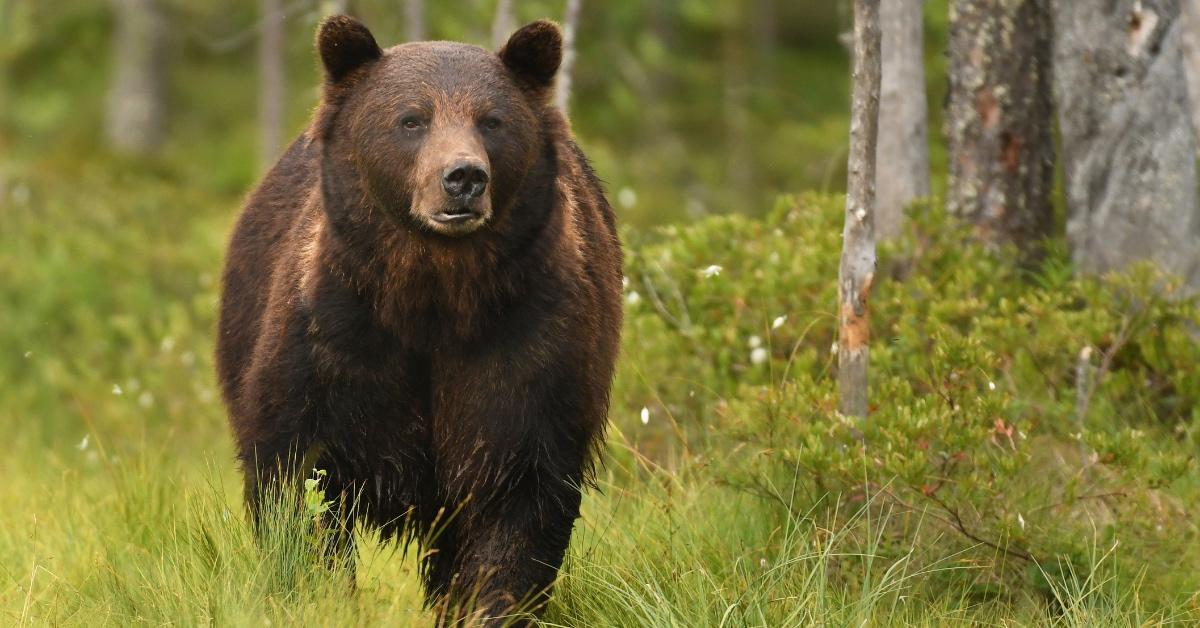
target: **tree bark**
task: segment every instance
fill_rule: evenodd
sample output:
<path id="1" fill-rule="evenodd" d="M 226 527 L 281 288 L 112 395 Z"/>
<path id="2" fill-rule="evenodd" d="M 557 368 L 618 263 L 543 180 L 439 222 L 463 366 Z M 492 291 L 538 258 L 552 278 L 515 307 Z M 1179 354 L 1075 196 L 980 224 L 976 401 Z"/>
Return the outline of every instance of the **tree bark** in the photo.
<path id="1" fill-rule="evenodd" d="M 1192 129 L 1181 55 L 1180 1 L 1176 0 L 1075 0 L 1056 3 L 1055 92 L 1059 106 L 1068 212 L 1067 234 L 1073 257 L 1080 270 L 1099 273 L 1121 268 L 1136 260 L 1153 260 L 1169 271 L 1182 275 L 1192 289 L 1200 288 L 1200 213 L 1197 209 L 1195 161 L 1197 143 Z"/>
<path id="2" fill-rule="evenodd" d="M 425 8 L 425 4 L 423 0 L 406 0 L 405 5 L 406 27 L 406 33 L 408 41 L 424 41 L 427 37 L 426 31 Z"/>
<path id="3" fill-rule="evenodd" d="M 949 94 L 945 121 L 949 155 L 948 210 L 974 224 L 980 238 L 991 243 L 1013 243 L 1030 254 L 1051 229 L 1053 213 L 1050 195 L 1053 183 L 1054 153 L 1052 131 L 1051 65 L 1052 25 L 1048 0 L 953 0 L 950 11 L 949 54 Z M 1082 0 L 1064 0 L 1058 3 L 1076 4 Z"/>
<path id="4" fill-rule="evenodd" d="M 260 140 L 259 144 L 260 170 L 264 172 L 271 167 L 277 158 L 282 144 L 286 87 L 286 74 L 283 0 L 261 0 L 261 20 L 262 28 L 259 45 L 260 94 L 259 109 Z"/>
<path id="5" fill-rule="evenodd" d="M 874 237 L 876 160 L 882 64 L 879 13 L 880 0 L 854 0 L 854 41 L 853 86 L 848 164 L 848 179 L 842 252 L 839 271 L 839 315 L 838 372 L 839 410 L 843 415 L 866 418 L 868 410 L 868 353 L 870 332 L 868 303 L 876 266 L 876 254 Z"/>
<path id="6" fill-rule="evenodd" d="M 1194 132 L 1200 139 L 1200 0 L 1182 0 L 1183 6 L 1181 16 L 1183 26 L 1182 35 L 1184 69 L 1187 79 L 1191 118 Z"/>
<path id="7" fill-rule="evenodd" d="M 515 29 L 515 19 L 513 15 L 511 0 L 498 0 L 492 26 L 492 38 L 493 48 L 498 49 L 502 47 Z"/>
<path id="8" fill-rule="evenodd" d="M 567 112 L 572 88 L 572 74 L 576 56 L 576 38 L 581 8 L 581 0 L 567 0 L 563 24 L 563 52 L 562 59 L 556 82 L 556 88 L 555 101 L 558 108 L 565 113 Z"/>
<path id="9" fill-rule="evenodd" d="M 880 15 L 882 34 L 882 79 L 877 160 L 877 193 L 876 234 L 881 239 L 891 239 L 899 234 L 905 209 L 913 200 L 930 196 L 930 173 L 928 143 L 927 102 L 925 90 L 923 0 L 889 0 L 881 3 Z"/>
<path id="10" fill-rule="evenodd" d="M 109 143 L 115 151 L 128 154 L 149 154 L 160 148 L 165 138 L 167 100 L 167 22 L 157 0 L 112 0 L 116 21 L 116 28 L 113 36 L 114 72 L 108 97 L 106 132 Z"/>

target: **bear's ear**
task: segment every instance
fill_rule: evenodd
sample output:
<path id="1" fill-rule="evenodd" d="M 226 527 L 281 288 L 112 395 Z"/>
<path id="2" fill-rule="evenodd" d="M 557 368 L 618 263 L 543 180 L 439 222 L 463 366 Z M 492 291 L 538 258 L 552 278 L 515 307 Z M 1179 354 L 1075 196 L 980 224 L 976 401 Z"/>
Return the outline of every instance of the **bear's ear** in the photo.
<path id="1" fill-rule="evenodd" d="M 382 51 L 370 31 L 362 24 L 353 18 L 341 14 L 324 19 L 319 28 L 317 38 L 317 47 L 330 84 L 338 83 L 355 70 L 372 61 L 379 59 L 382 55 Z"/>
<path id="2" fill-rule="evenodd" d="M 544 90 L 550 86 L 561 63 L 563 43 L 561 30 L 557 24 L 548 20 L 539 20 L 525 26 L 514 33 L 500 51 L 499 55 L 504 64 L 524 83 L 536 90 Z"/>

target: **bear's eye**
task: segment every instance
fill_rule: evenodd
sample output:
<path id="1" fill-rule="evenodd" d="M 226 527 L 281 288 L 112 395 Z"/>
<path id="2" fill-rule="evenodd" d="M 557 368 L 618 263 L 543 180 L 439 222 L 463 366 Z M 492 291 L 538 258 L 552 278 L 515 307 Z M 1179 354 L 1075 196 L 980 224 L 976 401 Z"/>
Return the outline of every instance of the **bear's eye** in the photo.
<path id="1" fill-rule="evenodd" d="M 481 125 L 485 130 L 492 131 L 498 130 L 503 126 L 503 122 L 499 117 L 493 116 L 489 116 L 481 119 Z"/>
<path id="2" fill-rule="evenodd" d="M 421 129 L 424 125 L 423 121 L 419 117 L 413 116 L 406 116 L 401 121 L 402 128 L 408 131 L 416 131 Z"/>

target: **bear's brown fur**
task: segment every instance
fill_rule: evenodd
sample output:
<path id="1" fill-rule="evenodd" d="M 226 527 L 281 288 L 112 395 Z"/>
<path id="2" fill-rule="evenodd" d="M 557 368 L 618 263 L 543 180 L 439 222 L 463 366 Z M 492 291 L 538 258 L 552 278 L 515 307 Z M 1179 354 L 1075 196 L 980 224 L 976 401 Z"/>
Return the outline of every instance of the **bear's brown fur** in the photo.
<path id="1" fill-rule="evenodd" d="M 364 523 L 426 544 L 422 571 L 430 601 L 474 597 L 486 613 L 501 614 L 522 603 L 541 604 L 561 564 L 605 423 L 621 323 L 621 254 L 612 212 L 561 111 L 548 104 L 561 55 L 561 33 L 553 22 L 536 22 L 517 31 L 498 55 L 475 46 L 444 42 L 409 43 L 382 51 L 364 25 L 341 15 L 321 24 L 317 44 L 326 74 L 322 103 L 306 133 L 294 143 L 249 198 L 232 237 L 224 275 L 217 350 L 218 370 L 253 513 L 266 492 L 313 466 L 327 470 L 326 495 L 338 497 L 337 521 Z"/>

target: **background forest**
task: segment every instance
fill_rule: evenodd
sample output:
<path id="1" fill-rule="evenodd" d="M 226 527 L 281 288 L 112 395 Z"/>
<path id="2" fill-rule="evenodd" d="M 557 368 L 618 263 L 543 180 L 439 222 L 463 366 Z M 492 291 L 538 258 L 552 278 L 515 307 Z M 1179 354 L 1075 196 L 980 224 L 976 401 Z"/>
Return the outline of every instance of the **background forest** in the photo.
<path id="1" fill-rule="evenodd" d="M 355 596 L 330 577 L 296 523 L 312 513 L 285 513 L 261 546 L 250 535 L 211 361 L 218 278 L 225 242 L 241 199 L 288 139 L 302 131 L 319 95 L 312 33 L 323 14 L 347 10 L 368 24 L 384 46 L 419 37 L 493 44 L 522 22 L 578 9 L 569 108 L 578 139 L 607 185 L 627 246 L 626 335 L 613 401 L 607 463 L 585 506 L 545 625 L 618 626 L 945 624 L 1150 625 L 1200 622 L 1200 351 L 1197 347 L 1200 232 L 1187 63 L 1191 56 L 1193 1 L 885 0 L 883 114 L 878 208 L 879 262 L 872 301 L 871 408 L 863 421 L 837 412 L 837 281 L 847 177 L 853 24 L 851 2 L 760 0 L 407 1 L 230 0 L 0 0 L 0 431 L 0 623 L 61 625 L 204 624 L 427 625 L 411 554 L 364 542 Z M 906 32 L 910 55 L 889 54 L 888 36 Z"/>

